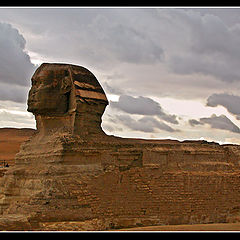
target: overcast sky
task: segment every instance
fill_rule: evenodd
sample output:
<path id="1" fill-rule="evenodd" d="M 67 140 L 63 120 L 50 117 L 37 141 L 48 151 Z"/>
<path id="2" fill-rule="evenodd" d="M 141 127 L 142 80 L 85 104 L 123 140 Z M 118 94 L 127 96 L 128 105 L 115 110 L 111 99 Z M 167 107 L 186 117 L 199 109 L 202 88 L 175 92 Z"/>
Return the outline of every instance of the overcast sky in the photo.
<path id="1" fill-rule="evenodd" d="M 0 127 L 26 127 L 35 128 L 35 122 L 32 114 L 26 111 L 26 100 L 30 85 L 31 76 L 39 65 L 44 62 L 61 62 L 79 65 L 86 67 L 96 76 L 106 93 L 110 103 L 105 112 L 102 126 L 107 134 L 121 136 L 160 139 L 167 138 L 183 140 L 188 139 L 202 139 L 224 143 L 240 143 L 240 8 L 158 8 L 154 7 L 130 8 L 10 8 L 0 8 Z"/>

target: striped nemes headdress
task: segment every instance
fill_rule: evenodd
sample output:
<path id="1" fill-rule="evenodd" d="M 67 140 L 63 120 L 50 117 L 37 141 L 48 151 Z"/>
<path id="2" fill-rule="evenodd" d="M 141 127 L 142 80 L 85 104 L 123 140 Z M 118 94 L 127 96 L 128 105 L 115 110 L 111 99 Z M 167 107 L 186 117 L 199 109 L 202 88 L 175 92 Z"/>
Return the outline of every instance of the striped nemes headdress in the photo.
<path id="1" fill-rule="evenodd" d="M 76 100 L 80 100 L 82 102 L 88 102 L 86 103 L 95 102 L 101 102 L 107 105 L 108 105 L 108 101 L 104 91 L 97 79 L 90 71 L 85 68 L 80 66 L 71 65 L 69 66 L 70 70 L 71 78 L 72 78 L 75 88 Z"/>
<path id="2" fill-rule="evenodd" d="M 75 88 L 75 92 L 76 100 L 87 103 L 95 102 L 100 102 L 104 104 L 108 105 L 108 101 L 104 91 L 97 79 L 89 70 L 81 66 L 69 64 L 61 63 L 43 63 L 35 72 L 32 78 L 32 85 L 36 85 L 38 81 L 39 82 L 44 82 L 45 85 L 51 84 L 56 90 L 61 86 L 62 89 L 67 89 L 73 84 Z"/>

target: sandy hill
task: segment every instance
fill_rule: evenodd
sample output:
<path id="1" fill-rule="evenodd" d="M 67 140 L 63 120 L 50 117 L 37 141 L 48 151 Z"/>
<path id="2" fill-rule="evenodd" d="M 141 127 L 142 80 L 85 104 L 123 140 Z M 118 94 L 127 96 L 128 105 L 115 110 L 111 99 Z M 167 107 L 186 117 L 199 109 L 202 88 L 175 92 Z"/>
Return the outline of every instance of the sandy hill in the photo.
<path id="1" fill-rule="evenodd" d="M 36 130 L 28 128 L 23 128 L 19 129 L 15 128 L 0 128 L 0 167 L 4 166 L 3 165 L 3 161 L 7 162 L 10 165 L 14 165 L 14 161 L 15 155 L 19 150 L 21 144 L 28 139 L 29 139 L 29 137 L 33 135 L 33 134 Z"/>

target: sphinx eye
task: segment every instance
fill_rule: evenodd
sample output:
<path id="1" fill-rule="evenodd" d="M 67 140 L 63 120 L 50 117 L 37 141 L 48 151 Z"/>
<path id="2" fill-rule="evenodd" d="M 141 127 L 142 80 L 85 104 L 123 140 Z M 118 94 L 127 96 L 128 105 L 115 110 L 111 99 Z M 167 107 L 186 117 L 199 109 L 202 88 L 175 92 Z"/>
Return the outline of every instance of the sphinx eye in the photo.
<path id="1" fill-rule="evenodd" d="M 38 79 L 32 79 L 32 85 L 36 86 L 36 87 L 40 86 L 43 82 L 44 81 L 40 78 L 36 78 Z"/>
<path id="2" fill-rule="evenodd" d="M 40 80 L 36 81 L 37 86 L 38 85 L 41 85 L 43 83 L 41 82 L 43 81 Z"/>
<path id="3" fill-rule="evenodd" d="M 68 70 L 64 70 L 64 76 L 69 76 L 69 74 Z"/>

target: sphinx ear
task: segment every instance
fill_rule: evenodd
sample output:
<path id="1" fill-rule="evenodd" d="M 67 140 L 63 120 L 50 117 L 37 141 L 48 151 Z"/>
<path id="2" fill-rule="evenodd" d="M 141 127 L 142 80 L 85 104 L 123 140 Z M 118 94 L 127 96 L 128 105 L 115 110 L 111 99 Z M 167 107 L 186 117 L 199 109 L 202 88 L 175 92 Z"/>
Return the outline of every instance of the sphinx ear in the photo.
<path id="1" fill-rule="evenodd" d="M 65 70 L 64 73 L 64 75 L 62 79 L 60 91 L 64 94 L 70 91 L 71 91 L 73 85 L 72 80 L 69 73 L 69 70 Z"/>

